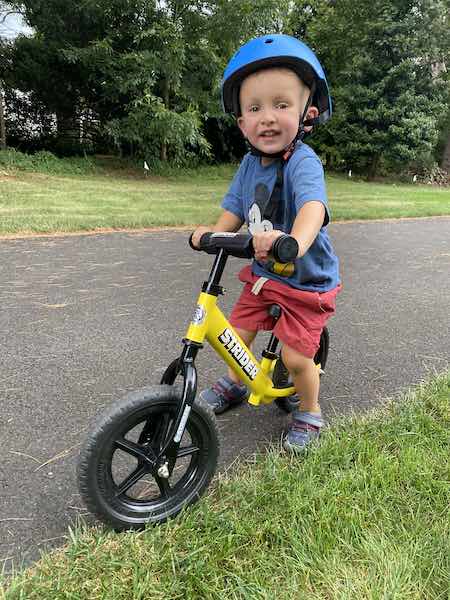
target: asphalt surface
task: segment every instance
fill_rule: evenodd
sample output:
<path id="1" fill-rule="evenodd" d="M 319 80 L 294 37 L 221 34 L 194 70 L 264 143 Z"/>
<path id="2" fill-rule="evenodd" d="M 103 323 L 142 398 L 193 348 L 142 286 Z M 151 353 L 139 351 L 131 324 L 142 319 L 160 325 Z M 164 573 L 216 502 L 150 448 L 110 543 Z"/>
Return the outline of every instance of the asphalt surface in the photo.
<path id="1" fill-rule="evenodd" d="M 180 353 L 183 334 L 194 310 L 199 287 L 208 274 L 212 258 L 187 248 L 187 232 L 160 232 L 156 233 L 118 233 L 102 235 L 0 240 L 0 389 L 2 397 L 0 487 L 0 559 L 6 572 L 37 560 L 41 551 L 64 543 L 68 525 L 86 513 L 76 489 L 75 468 L 79 447 L 91 418 L 113 400 L 148 384 L 157 383 L 167 364 Z M 331 350 L 321 390 L 321 405 L 329 423 L 339 414 L 365 410 L 448 366 L 450 359 L 450 218 L 333 224 L 329 231 L 340 259 L 344 289 L 339 297 L 337 316 L 330 322 Z M 219 418 L 222 444 L 221 468 L 279 438 L 288 419 L 273 406 L 256 409 L 247 404 Z M 197 360 L 200 389 L 224 372 L 212 350 L 204 349 Z M 235 275 L 244 262 L 231 258 L 223 281 L 228 293 L 221 304 L 227 312 L 241 287 Z"/>

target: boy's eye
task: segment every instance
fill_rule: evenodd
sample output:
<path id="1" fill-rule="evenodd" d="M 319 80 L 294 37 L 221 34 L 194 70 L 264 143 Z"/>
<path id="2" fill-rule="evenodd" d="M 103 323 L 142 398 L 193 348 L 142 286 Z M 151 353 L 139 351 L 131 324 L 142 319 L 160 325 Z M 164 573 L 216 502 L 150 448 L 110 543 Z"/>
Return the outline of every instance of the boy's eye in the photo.
<path id="1" fill-rule="evenodd" d="M 253 105 L 249 107 L 249 112 L 257 112 L 259 108 L 257 105 Z"/>
<path id="2" fill-rule="evenodd" d="M 288 106 L 287 102 L 280 102 L 276 104 L 277 108 L 284 109 L 288 107 Z"/>

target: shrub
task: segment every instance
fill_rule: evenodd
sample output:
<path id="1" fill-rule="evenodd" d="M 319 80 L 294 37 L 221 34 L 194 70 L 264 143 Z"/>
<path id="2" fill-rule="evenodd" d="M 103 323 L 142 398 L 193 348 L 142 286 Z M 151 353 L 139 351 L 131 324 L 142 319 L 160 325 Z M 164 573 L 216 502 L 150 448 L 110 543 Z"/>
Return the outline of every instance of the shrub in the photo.
<path id="1" fill-rule="evenodd" d="M 26 154 L 10 148 L 0 152 L 0 169 L 8 171 L 35 171 L 50 174 L 59 174 L 76 175 L 93 173 L 99 170 L 94 159 L 88 157 L 59 158 L 50 152 L 46 151 L 40 151 L 34 154 Z"/>

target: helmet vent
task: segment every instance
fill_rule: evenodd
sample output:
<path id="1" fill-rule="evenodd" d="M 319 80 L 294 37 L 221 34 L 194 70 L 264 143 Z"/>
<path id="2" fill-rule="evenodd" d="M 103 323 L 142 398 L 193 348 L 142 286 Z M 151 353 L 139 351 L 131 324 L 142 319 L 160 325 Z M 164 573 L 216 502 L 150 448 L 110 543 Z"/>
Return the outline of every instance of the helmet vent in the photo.
<path id="1" fill-rule="evenodd" d="M 265 43 L 268 44 L 273 43 L 273 39 L 271 38 L 269 38 L 265 40 Z"/>

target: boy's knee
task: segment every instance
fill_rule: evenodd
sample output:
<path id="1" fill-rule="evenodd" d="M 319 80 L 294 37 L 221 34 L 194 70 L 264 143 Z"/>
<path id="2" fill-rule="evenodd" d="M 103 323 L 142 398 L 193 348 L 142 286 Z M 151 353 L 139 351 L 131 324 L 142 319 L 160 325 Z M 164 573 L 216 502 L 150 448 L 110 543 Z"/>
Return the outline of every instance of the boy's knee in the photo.
<path id="1" fill-rule="evenodd" d="M 299 375 L 309 368 L 314 365 L 313 359 L 304 355 L 297 351 L 287 346 L 283 346 L 282 353 L 282 359 L 284 364 L 292 376 L 296 376 Z"/>
<path id="2" fill-rule="evenodd" d="M 239 328 L 235 328 L 236 332 L 247 345 L 250 345 L 253 341 L 257 334 L 257 332 L 256 331 L 252 331 L 246 330 Z"/>

